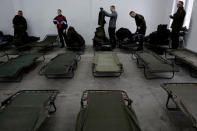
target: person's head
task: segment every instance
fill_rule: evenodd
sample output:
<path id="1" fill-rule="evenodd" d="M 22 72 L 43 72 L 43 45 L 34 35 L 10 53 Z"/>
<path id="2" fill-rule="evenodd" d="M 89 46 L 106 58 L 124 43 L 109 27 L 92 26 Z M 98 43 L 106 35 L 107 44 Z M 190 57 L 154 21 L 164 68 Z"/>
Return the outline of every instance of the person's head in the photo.
<path id="1" fill-rule="evenodd" d="M 178 8 L 182 8 L 184 6 L 184 2 L 182 1 L 178 1 L 177 6 Z"/>
<path id="2" fill-rule="evenodd" d="M 57 13 L 59 14 L 57 15 L 61 15 L 62 13 L 61 9 L 58 9 Z"/>
<path id="3" fill-rule="evenodd" d="M 18 14 L 19 16 L 23 16 L 23 12 L 20 10 L 19 9 Z"/>
<path id="4" fill-rule="evenodd" d="M 115 10 L 115 6 L 114 5 L 110 6 L 111 13 L 112 12 L 116 11 Z"/>
<path id="5" fill-rule="evenodd" d="M 136 17 L 136 13 L 133 11 L 131 11 L 130 14 L 131 17 L 134 18 Z"/>

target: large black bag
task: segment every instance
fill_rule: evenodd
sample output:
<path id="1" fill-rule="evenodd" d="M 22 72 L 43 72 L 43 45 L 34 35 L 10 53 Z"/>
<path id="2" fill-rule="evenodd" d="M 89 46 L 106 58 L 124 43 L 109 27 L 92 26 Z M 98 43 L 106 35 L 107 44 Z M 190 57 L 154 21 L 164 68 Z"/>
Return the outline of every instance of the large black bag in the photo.
<path id="1" fill-rule="evenodd" d="M 9 44 L 10 46 L 10 44 L 13 40 L 13 36 L 9 35 L 4 35 L 2 31 L 0 31 L 0 49 L 1 49 L 8 46 Z"/>
<path id="2" fill-rule="evenodd" d="M 167 25 L 159 25 L 157 29 L 158 30 L 154 32 L 149 35 L 149 37 L 150 41 L 149 41 L 151 45 L 158 45 L 156 46 L 165 45 L 169 45 L 170 30 L 168 28 L 167 30 Z"/>
<path id="3" fill-rule="evenodd" d="M 117 39 L 123 41 L 121 40 L 127 39 L 125 38 L 131 39 L 133 35 L 129 29 L 125 28 L 120 28 L 116 33 Z"/>
<path id="4" fill-rule="evenodd" d="M 68 43 L 68 48 L 72 50 L 83 50 L 85 47 L 85 41 L 83 37 L 79 34 L 78 34 L 74 28 L 75 27 L 72 27 L 70 26 L 67 33 Z"/>

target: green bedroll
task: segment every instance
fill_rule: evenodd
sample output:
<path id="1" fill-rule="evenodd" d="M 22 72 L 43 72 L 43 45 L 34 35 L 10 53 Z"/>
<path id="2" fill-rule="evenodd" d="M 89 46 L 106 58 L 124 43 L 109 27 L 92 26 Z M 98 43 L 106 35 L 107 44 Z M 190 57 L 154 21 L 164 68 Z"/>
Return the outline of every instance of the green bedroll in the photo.
<path id="1" fill-rule="evenodd" d="M 54 102 L 58 92 L 57 90 L 22 90 L 13 95 L 4 101 L 3 100 L 2 105 L 0 108 L 0 125 L 1 131 L 37 131 L 41 125 L 49 115 L 51 113 L 55 113 L 56 109 Z"/>
<path id="2" fill-rule="evenodd" d="M 180 49 L 176 50 L 168 50 L 167 52 L 172 55 L 175 56 L 175 62 L 177 59 L 182 61 L 184 63 L 188 65 L 189 65 L 190 69 L 190 73 L 192 77 L 197 77 L 196 75 L 197 67 L 197 53 L 187 49 Z"/>
<path id="3" fill-rule="evenodd" d="M 54 58 L 47 64 L 41 68 L 40 73 L 40 75 L 44 75 L 48 78 L 72 78 L 74 75 L 74 70 L 76 70 L 78 63 L 78 62 L 81 58 L 80 55 L 79 55 L 75 53 L 70 53 L 70 52 L 68 53 L 60 54 L 58 55 Z"/>
<path id="4" fill-rule="evenodd" d="M 58 42 L 57 41 L 58 36 L 56 35 L 49 34 L 45 36 L 44 40 L 40 42 L 36 42 L 30 43 L 31 45 L 31 47 L 38 47 L 42 48 L 41 51 L 45 51 L 50 49 L 54 47 L 54 43 Z"/>
<path id="5" fill-rule="evenodd" d="M 79 113 L 77 118 L 76 129 L 75 131 L 141 131 L 137 118 L 137 117 L 134 111 L 131 107 L 132 102 L 128 97 L 126 93 L 127 92 L 117 90 L 111 91 L 113 90 L 89 90 L 84 92 L 81 101 L 81 109 Z"/>
<path id="6" fill-rule="evenodd" d="M 152 79 L 161 78 L 172 79 L 174 76 L 175 72 L 174 63 L 171 63 L 165 59 L 164 59 L 160 56 L 155 53 L 154 53 L 150 51 L 140 51 L 142 52 L 138 52 L 135 54 L 137 59 L 137 64 L 139 68 L 144 68 L 144 74 L 147 79 Z M 160 74 L 158 73 L 172 73 L 172 75 L 170 76 L 153 76 L 153 74 L 158 74 L 156 73 Z"/>
<path id="7" fill-rule="evenodd" d="M 8 62 L 4 63 L 0 65 L 0 75 L 1 81 L 20 81 L 22 79 L 23 71 L 28 67 L 32 66 L 38 58 L 42 56 L 41 54 L 24 54 L 26 55 L 21 55 L 16 58 L 9 59 Z"/>
<path id="8" fill-rule="evenodd" d="M 160 86 L 167 92 L 168 96 L 168 98 L 166 103 L 166 107 L 168 110 L 179 111 L 181 110 L 191 121 L 193 124 L 193 126 L 196 130 L 197 128 L 197 96 L 196 98 L 197 90 L 197 83 L 165 83 Z M 171 99 L 172 101 L 175 105 L 174 107 L 169 107 L 169 103 Z"/>
<path id="9" fill-rule="evenodd" d="M 94 60 L 92 66 L 92 72 L 94 76 L 120 76 L 123 72 L 123 67 L 119 60 L 119 59 L 116 53 L 114 52 L 96 52 L 94 58 Z"/>

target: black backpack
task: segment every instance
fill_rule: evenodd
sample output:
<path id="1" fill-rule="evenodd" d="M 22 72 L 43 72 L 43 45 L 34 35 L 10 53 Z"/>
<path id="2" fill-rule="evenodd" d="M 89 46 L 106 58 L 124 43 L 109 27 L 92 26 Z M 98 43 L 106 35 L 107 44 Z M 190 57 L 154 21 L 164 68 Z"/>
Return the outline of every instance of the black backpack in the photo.
<path id="1" fill-rule="evenodd" d="M 71 27 L 71 25 L 68 29 L 67 35 L 68 41 L 68 48 L 72 48 L 70 49 L 75 48 L 81 48 L 85 46 L 85 41 L 83 37 L 79 34 L 78 34 L 74 28 L 75 27 Z"/>
<path id="2" fill-rule="evenodd" d="M 122 41 L 127 38 L 130 39 L 131 39 L 133 35 L 132 34 L 130 30 L 126 28 L 120 28 L 116 33 L 117 39 Z"/>

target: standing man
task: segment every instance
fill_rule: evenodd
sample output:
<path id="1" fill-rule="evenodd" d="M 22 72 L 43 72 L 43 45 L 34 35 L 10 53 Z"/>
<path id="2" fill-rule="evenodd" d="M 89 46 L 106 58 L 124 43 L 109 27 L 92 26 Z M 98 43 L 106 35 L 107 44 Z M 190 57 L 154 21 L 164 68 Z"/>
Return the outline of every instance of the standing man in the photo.
<path id="1" fill-rule="evenodd" d="M 66 30 L 68 26 L 67 22 L 66 17 L 62 15 L 62 12 L 59 8 L 57 12 L 58 14 L 59 15 L 55 17 L 53 21 L 55 25 L 56 23 L 57 27 L 58 33 L 60 40 L 61 44 L 62 44 L 60 48 L 64 48 L 65 46 L 65 41 L 68 47 L 68 41 L 67 37 Z"/>
<path id="2" fill-rule="evenodd" d="M 171 26 L 172 30 L 172 47 L 173 49 L 177 49 L 179 46 L 179 34 L 184 22 L 184 20 L 186 13 L 184 7 L 183 8 L 184 3 L 183 1 L 179 1 L 177 4 L 177 8 L 178 8 L 177 12 L 172 16 L 171 14 L 170 17 L 172 20 L 173 18 L 173 22 Z"/>
<path id="3" fill-rule="evenodd" d="M 145 17 L 141 15 L 136 13 L 133 11 L 131 11 L 130 14 L 131 17 L 135 19 L 136 24 L 137 28 L 136 30 L 136 34 L 142 35 L 144 37 L 145 36 L 147 27 L 146 26 L 146 22 L 144 18 Z M 139 42 L 139 46 L 137 50 L 140 51 L 138 50 L 143 50 L 143 39 L 140 39 Z"/>
<path id="4" fill-rule="evenodd" d="M 13 20 L 14 34 L 15 44 L 21 43 L 19 44 L 25 44 L 28 40 L 28 36 L 26 32 L 27 30 L 27 24 L 26 20 L 23 16 L 23 12 L 20 10 L 19 10 L 17 15 L 15 16 Z"/>
<path id="5" fill-rule="evenodd" d="M 110 39 L 110 42 L 112 46 L 112 48 L 115 48 L 116 46 L 116 40 L 115 36 L 116 26 L 117 16 L 118 18 L 117 12 L 115 10 L 115 6 L 112 5 L 110 8 L 111 12 L 111 14 L 105 11 L 104 10 L 105 16 L 110 17 L 109 26 L 108 30 Z"/>

